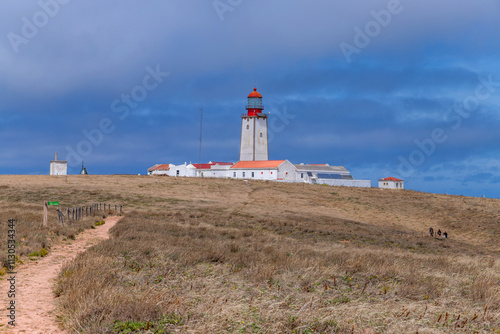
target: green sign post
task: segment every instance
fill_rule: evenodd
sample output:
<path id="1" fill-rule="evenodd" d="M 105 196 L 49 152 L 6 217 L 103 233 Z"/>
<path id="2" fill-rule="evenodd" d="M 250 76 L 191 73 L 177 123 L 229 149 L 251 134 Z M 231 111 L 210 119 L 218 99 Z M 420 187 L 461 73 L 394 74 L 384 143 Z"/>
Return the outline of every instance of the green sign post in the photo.
<path id="1" fill-rule="evenodd" d="M 47 204 L 50 206 L 58 206 L 61 204 L 58 202 L 48 202 Z"/>

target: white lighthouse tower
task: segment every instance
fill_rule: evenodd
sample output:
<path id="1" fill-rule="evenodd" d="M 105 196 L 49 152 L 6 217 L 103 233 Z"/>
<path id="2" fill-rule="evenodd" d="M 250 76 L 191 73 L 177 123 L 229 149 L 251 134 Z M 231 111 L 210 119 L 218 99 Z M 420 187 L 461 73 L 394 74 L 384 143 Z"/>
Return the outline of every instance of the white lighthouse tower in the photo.
<path id="1" fill-rule="evenodd" d="M 248 98 L 247 113 L 242 115 L 241 141 L 240 146 L 240 161 L 256 161 L 269 160 L 268 147 L 268 130 L 267 121 L 268 115 L 262 113 L 264 108 L 262 104 L 262 96 L 255 87 L 253 92 L 249 94 Z"/>

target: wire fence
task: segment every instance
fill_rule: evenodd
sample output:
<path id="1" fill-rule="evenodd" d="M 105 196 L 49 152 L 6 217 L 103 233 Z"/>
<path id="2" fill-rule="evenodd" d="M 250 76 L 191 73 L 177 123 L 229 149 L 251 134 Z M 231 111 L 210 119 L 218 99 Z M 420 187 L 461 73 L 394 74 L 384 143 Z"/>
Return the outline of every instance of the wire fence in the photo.
<path id="1" fill-rule="evenodd" d="M 73 221 L 78 221 L 86 217 L 99 215 L 104 214 L 108 215 L 115 214 L 123 214 L 123 204 L 94 203 L 93 203 L 87 206 L 82 206 L 70 208 L 62 209 L 58 206 L 57 209 L 58 224 L 67 224 Z M 45 205 L 43 226 L 47 226 L 47 212 L 48 208 L 47 203 Z"/>

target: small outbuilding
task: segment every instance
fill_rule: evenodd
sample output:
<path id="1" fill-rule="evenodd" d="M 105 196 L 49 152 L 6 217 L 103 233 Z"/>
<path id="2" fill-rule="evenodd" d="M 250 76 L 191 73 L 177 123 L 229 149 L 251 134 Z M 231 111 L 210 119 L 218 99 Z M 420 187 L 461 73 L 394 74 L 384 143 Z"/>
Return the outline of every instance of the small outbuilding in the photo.
<path id="1" fill-rule="evenodd" d="M 404 189 L 404 180 L 392 177 L 386 177 L 388 178 L 379 179 L 379 188 L 388 189 Z"/>
<path id="2" fill-rule="evenodd" d="M 168 175 L 168 174 L 170 170 L 170 164 L 157 164 L 148 169 L 148 175 Z"/>
<path id="3" fill-rule="evenodd" d="M 55 154 L 55 160 L 51 161 L 50 162 L 50 175 L 67 175 L 67 161 L 61 161 L 57 159 L 57 151 Z"/>

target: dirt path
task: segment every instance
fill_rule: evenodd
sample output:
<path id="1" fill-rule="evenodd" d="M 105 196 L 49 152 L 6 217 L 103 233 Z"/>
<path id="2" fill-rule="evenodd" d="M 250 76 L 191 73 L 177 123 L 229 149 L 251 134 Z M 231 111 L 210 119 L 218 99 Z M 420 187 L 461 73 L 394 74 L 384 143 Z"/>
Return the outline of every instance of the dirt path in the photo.
<path id="1" fill-rule="evenodd" d="M 0 303 L 2 310 L 0 316 L 1 322 L 0 333 L 5 334 L 9 333 L 48 334 L 65 333 L 57 326 L 55 313 L 56 301 L 52 291 L 58 274 L 64 263 L 75 258 L 77 254 L 84 251 L 91 246 L 109 237 L 108 232 L 121 217 L 112 216 L 105 219 L 106 223 L 93 229 L 86 230 L 78 235 L 75 240 L 54 246 L 49 254 L 35 263 L 31 263 L 19 267 L 16 277 L 16 328 L 6 328 L 7 320 L 6 316 L 8 301 L 7 293 L 8 289 L 8 282 L 4 280 L 0 282 Z"/>

